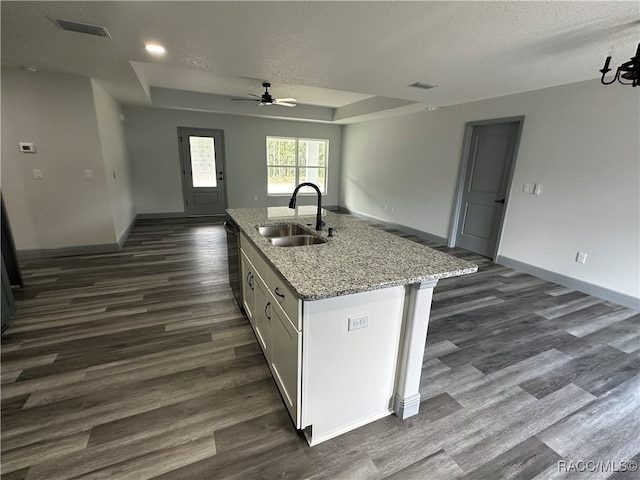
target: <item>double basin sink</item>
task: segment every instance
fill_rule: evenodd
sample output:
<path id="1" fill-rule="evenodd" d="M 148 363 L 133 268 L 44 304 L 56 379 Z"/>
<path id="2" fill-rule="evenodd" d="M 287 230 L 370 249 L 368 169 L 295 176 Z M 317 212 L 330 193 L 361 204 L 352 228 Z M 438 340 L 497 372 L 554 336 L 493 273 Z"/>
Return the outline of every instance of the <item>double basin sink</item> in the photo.
<path id="1" fill-rule="evenodd" d="M 270 241 L 275 246 L 288 247 L 314 245 L 327 243 L 326 240 L 316 235 L 311 234 L 310 230 L 296 223 L 286 223 L 277 225 L 257 226 L 259 233 Z"/>

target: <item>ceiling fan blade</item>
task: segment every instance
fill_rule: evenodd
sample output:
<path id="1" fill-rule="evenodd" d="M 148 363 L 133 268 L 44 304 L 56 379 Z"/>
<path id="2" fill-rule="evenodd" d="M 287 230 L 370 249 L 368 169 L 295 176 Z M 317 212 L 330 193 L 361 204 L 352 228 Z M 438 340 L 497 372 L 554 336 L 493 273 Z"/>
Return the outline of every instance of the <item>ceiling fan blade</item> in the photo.
<path id="1" fill-rule="evenodd" d="M 241 98 L 232 98 L 229 100 L 238 101 L 248 101 L 257 102 L 261 100 L 257 99 Z"/>
<path id="2" fill-rule="evenodd" d="M 296 104 L 285 102 L 279 101 L 275 101 L 273 104 L 281 106 L 290 107 L 295 107 L 296 105 Z"/>
<path id="3" fill-rule="evenodd" d="M 249 95 L 261 100 L 263 98 L 260 96 L 255 94 L 249 93 Z"/>
<path id="4" fill-rule="evenodd" d="M 298 101 L 294 98 L 290 97 L 286 98 L 278 98 L 275 100 L 279 102 L 283 102 L 294 103 Z"/>

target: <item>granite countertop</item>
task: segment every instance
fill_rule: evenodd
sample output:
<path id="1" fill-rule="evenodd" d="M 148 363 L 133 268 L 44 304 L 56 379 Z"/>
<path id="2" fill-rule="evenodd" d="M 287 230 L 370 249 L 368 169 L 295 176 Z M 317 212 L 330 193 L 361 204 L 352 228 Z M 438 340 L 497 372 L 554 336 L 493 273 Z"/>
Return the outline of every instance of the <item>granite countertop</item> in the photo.
<path id="1" fill-rule="evenodd" d="M 301 206 L 294 210 L 284 207 L 227 209 L 229 214 L 262 255 L 279 272 L 283 279 L 302 300 L 309 301 L 402 285 L 469 274 L 477 271 L 476 265 L 411 241 L 372 227 L 359 220 L 323 210 L 322 217 L 326 224 L 322 232 L 314 231 L 316 206 Z M 255 227 L 289 222 L 298 223 L 307 226 L 315 234 L 327 239 L 328 243 L 296 247 L 275 247 Z M 327 237 L 328 226 L 335 229 L 334 237 Z"/>

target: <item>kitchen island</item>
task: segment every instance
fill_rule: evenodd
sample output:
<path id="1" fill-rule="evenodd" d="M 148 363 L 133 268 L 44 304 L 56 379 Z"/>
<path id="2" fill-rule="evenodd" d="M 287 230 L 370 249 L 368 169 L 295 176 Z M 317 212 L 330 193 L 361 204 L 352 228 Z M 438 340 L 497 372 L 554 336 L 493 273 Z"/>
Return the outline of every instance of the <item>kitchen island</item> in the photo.
<path id="1" fill-rule="evenodd" d="M 296 428 L 303 430 L 311 446 L 393 413 L 402 419 L 417 414 L 420 402 L 419 385 L 433 289 L 439 279 L 477 272 L 476 265 L 380 230 L 352 218 L 323 211 L 325 226 L 320 233 L 313 230 L 317 208 L 304 206 L 293 209 L 278 207 L 254 209 L 230 209 L 226 212 L 240 228 L 242 303 Z M 291 247 L 277 246 L 259 232 L 258 226 L 296 224 L 307 228 L 305 233 L 320 237 L 324 243 Z"/>

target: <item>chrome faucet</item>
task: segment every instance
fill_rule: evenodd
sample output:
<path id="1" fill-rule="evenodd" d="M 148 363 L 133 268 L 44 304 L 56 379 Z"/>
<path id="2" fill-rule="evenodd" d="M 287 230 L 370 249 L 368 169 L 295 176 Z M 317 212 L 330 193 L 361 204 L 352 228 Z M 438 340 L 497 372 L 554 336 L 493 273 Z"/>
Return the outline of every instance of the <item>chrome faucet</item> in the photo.
<path id="1" fill-rule="evenodd" d="M 298 192 L 300 188 L 305 186 L 309 186 L 315 189 L 317 193 L 318 197 L 317 207 L 316 222 L 316 231 L 321 231 L 324 224 L 322 220 L 321 213 L 321 194 L 320 190 L 317 185 L 309 182 L 305 182 L 298 185 L 295 189 L 289 203 L 289 208 L 294 209 L 296 206 L 296 197 Z"/>

